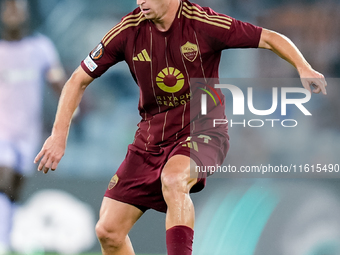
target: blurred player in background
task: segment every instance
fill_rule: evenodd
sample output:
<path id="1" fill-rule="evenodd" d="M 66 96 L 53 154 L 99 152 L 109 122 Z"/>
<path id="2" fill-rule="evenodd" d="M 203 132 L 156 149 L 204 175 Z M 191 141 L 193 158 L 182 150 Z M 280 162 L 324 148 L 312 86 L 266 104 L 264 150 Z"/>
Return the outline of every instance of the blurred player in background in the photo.
<path id="1" fill-rule="evenodd" d="M 29 26 L 29 14 L 27 2 L 23 0 L 1 0 L 1 9 L 0 72 L 0 254 L 6 254 L 10 247 L 10 233 L 12 221 L 13 207 L 15 202 L 18 198 L 20 189 L 25 177 L 33 171 L 32 159 L 41 141 L 42 127 L 42 109 L 44 84 L 46 80 L 58 94 L 60 93 L 65 79 L 64 71 L 60 64 L 59 57 L 54 46 L 50 40 L 43 35 L 30 33 Z"/>
<path id="2" fill-rule="evenodd" d="M 86 88 L 95 78 L 99 77 L 110 67 L 120 61 L 126 61 L 134 78 L 140 89 L 139 111 L 142 118 L 137 130 L 133 144 L 129 145 L 126 158 L 110 182 L 103 201 L 96 230 L 104 255 L 119 254 L 129 255 L 134 253 L 128 234 L 134 224 L 146 210 L 151 208 L 166 213 L 166 240 L 168 255 L 188 255 L 192 253 L 194 218 L 194 209 L 189 193 L 201 190 L 205 184 L 205 176 L 191 175 L 189 171 L 197 165 L 220 165 L 225 157 L 229 146 L 227 129 L 226 125 L 212 129 L 212 118 L 224 119 L 224 98 L 220 90 L 215 91 L 221 99 L 217 106 L 208 102 L 208 118 L 202 118 L 199 107 L 193 103 L 199 99 L 203 91 L 190 82 L 190 78 L 200 78 L 205 81 L 204 88 L 210 90 L 218 78 L 218 69 L 221 51 L 228 48 L 263 48 L 271 50 L 292 64 L 298 70 L 304 87 L 310 91 L 311 84 L 315 87 L 313 92 L 326 94 L 324 76 L 313 70 L 292 42 L 278 33 L 236 20 L 228 16 L 214 12 L 209 8 L 203 8 L 186 0 L 137 0 L 138 8 L 123 18 L 121 22 L 106 34 L 99 44 L 82 63 L 65 85 L 59 103 L 58 110 L 52 132 L 34 162 L 41 160 L 37 169 L 46 173 L 50 170 L 55 170 L 64 153 L 72 115 L 79 103 Z"/>

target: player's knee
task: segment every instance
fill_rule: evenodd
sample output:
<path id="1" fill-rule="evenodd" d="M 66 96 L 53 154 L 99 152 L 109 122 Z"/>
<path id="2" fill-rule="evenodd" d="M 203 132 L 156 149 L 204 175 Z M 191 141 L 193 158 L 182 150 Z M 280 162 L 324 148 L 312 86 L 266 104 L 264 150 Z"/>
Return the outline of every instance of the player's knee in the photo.
<path id="1" fill-rule="evenodd" d="M 176 192 L 187 193 L 189 192 L 188 185 L 188 179 L 186 175 L 181 173 L 163 173 L 161 177 L 162 186 L 163 196 L 167 196 L 167 195 L 171 196 L 172 193 Z"/>
<path id="2" fill-rule="evenodd" d="M 119 233 L 119 232 L 116 228 L 109 229 L 106 225 L 99 221 L 96 226 L 96 231 L 97 237 L 101 244 L 104 249 L 107 248 L 119 250 L 123 245 L 126 239 L 126 236 Z"/>

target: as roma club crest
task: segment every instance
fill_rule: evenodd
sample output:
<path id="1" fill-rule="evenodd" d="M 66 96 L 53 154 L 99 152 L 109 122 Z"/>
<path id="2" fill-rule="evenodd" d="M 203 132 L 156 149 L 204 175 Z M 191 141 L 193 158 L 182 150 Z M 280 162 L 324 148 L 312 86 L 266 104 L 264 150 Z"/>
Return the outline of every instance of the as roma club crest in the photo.
<path id="1" fill-rule="evenodd" d="M 198 46 L 196 44 L 190 43 L 189 41 L 181 47 L 181 51 L 183 55 L 187 60 L 192 62 L 197 58 L 198 54 Z"/>
<path id="2" fill-rule="evenodd" d="M 116 173 L 112 178 L 108 186 L 109 191 L 110 190 L 114 188 L 118 182 L 119 180 L 119 178 Z"/>

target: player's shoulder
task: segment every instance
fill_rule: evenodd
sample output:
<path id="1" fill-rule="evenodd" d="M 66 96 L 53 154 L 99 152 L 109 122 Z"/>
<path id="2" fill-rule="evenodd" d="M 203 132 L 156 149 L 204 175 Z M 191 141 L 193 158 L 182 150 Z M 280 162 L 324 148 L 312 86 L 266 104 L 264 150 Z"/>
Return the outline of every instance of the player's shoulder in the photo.
<path id="1" fill-rule="evenodd" d="M 193 3 L 187 0 L 183 0 L 182 3 L 182 8 L 181 12 L 183 16 L 184 17 L 189 20 L 193 23 L 201 25 L 204 25 L 208 27 L 212 26 L 225 28 L 229 29 L 233 20 L 233 18 L 225 14 L 219 13 L 215 11 L 209 7 L 203 7 L 195 3 Z"/>
<path id="2" fill-rule="evenodd" d="M 38 32 L 35 32 L 26 37 L 25 38 L 26 41 L 32 44 L 41 45 L 39 46 L 53 47 L 54 44 L 53 43 L 51 39 L 45 35 L 42 34 Z"/>
<path id="3" fill-rule="evenodd" d="M 119 24 L 132 24 L 136 23 L 140 24 L 142 22 L 146 20 L 146 19 L 142 12 L 140 8 L 138 7 L 131 12 L 121 18 L 121 20 Z"/>
<path id="4" fill-rule="evenodd" d="M 130 36 L 133 36 L 135 31 L 137 31 L 141 26 L 145 25 L 146 18 L 145 17 L 141 11 L 140 8 L 136 8 L 136 9 L 126 15 L 122 17 L 121 21 L 113 27 L 112 28 L 108 33 L 106 33 L 102 40 L 102 41 L 105 45 L 107 44 L 115 38 L 121 36 L 123 36 L 123 38 L 126 38 Z"/>
<path id="5" fill-rule="evenodd" d="M 224 16 L 228 16 L 227 15 L 220 13 L 219 13 L 215 11 L 211 8 L 210 7 L 202 6 L 196 3 L 188 1 L 189 0 L 182 0 L 183 9 L 188 11 L 197 11 L 201 13 L 204 13 L 208 15 Z"/>

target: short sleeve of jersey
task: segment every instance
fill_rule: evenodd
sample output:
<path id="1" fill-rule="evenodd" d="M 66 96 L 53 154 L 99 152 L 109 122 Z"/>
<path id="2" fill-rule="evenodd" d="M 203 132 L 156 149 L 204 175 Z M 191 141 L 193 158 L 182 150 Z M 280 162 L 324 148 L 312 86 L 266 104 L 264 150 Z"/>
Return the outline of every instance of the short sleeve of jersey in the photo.
<path id="1" fill-rule="evenodd" d="M 205 14 L 209 19 L 208 25 L 203 23 L 202 29 L 205 29 L 204 33 L 207 38 L 210 42 L 211 46 L 214 50 L 221 50 L 231 48 L 257 48 L 259 43 L 262 30 L 262 28 L 245 22 L 240 21 L 226 15 L 217 13 L 209 8 L 205 8 Z"/>
<path id="2" fill-rule="evenodd" d="M 232 18 L 232 23 L 230 29 L 227 33 L 226 37 L 224 38 L 226 43 L 225 47 L 228 48 L 257 48 L 259 44 L 262 28 L 251 24 L 249 23 L 243 22 Z"/>
<path id="3" fill-rule="evenodd" d="M 124 47 L 126 39 L 126 32 L 120 32 L 119 29 L 119 24 L 113 28 L 105 35 L 101 41 L 90 53 L 81 63 L 81 65 L 85 72 L 93 78 L 97 78 L 107 71 L 110 67 L 119 62 L 124 60 Z"/>

